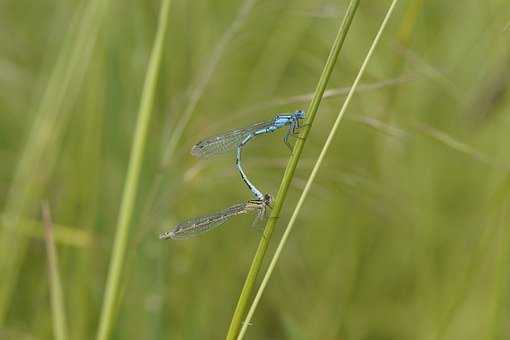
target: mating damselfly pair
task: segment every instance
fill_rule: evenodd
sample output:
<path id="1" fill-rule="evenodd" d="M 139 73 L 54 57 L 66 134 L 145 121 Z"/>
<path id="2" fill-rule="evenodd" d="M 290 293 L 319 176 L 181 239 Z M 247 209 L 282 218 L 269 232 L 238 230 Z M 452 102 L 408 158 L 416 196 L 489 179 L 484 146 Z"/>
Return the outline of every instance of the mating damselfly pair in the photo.
<path id="1" fill-rule="evenodd" d="M 302 126 L 300 122 L 304 117 L 305 113 L 301 110 L 289 114 L 280 114 L 275 116 L 275 118 L 269 121 L 254 124 L 246 128 L 231 130 L 225 133 L 208 138 L 201 141 L 192 147 L 191 154 L 199 158 L 208 158 L 215 155 L 225 153 L 230 151 L 236 148 L 236 155 L 235 164 L 240 174 L 241 178 L 248 187 L 256 199 L 234 205 L 219 212 L 188 220 L 175 226 L 171 231 L 165 232 L 160 234 L 160 239 L 182 239 L 191 237 L 205 232 L 223 224 L 235 216 L 252 212 L 256 212 L 258 219 L 264 218 L 272 200 L 270 194 L 263 194 L 248 178 L 241 164 L 241 150 L 248 142 L 256 137 L 271 133 L 283 127 L 289 127 L 283 139 L 285 144 L 290 148 L 289 137 L 297 135 L 298 129 Z"/>

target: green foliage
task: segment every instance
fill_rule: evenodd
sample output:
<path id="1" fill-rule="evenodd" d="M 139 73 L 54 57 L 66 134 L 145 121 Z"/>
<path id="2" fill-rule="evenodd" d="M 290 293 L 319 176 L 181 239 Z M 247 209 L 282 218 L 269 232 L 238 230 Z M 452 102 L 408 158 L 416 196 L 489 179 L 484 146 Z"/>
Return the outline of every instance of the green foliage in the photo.
<path id="1" fill-rule="evenodd" d="M 454 2 L 412 0 L 402 2 L 377 50 L 307 200 L 285 252 L 250 327 L 249 339 L 507 339 L 509 283 L 508 262 L 509 133 L 508 59 L 510 55 L 508 0 Z M 0 195 L 2 210 L 0 246 L 0 338 L 53 339 L 46 253 L 39 204 L 47 199 L 52 213 L 69 339 L 90 339 L 96 336 L 115 231 L 148 61 L 156 33 L 161 1 L 110 1 L 110 6 L 86 10 L 94 2 L 6 1 L 0 5 Z M 309 99 L 300 97 L 313 92 L 347 1 L 256 1 L 228 40 L 169 157 L 165 157 L 172 136 L 208 70 L 212 57 L 244 6 L 239 1 L 173 1 L 140 177 L 120 283 L 111 339 L 223 339 L 248 267 L 261 233 L 244 216 L 207 235 L 186 241 L 161 242 L 156 235 L 182 219 L 217 210 L 250 197 L 233 166 L 233 156 L 199 162 L 189 154 L 190 147 L 202 137 L 269 118 L 276 113 L 307 107 Z M 349 86 L 390 1 L 362 1 L 327 89 Z M 294 205 L 343 100 L 342 94 L 325 98 L 310 133 L 275 232 L 277 238 Z M 244 155 L 246 171 L 262 190 L 275 194 L 289 156 L 280 132 L 249 144 Z"/>

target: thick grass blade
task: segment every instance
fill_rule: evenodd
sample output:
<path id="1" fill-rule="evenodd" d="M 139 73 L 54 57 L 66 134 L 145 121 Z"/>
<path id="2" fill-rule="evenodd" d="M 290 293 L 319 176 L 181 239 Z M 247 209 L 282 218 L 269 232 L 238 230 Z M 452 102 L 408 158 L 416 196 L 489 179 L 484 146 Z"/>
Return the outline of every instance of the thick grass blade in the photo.
<path id="1" fill-rule="evenodd" d="M 119 294 L 119 286 L 120 278 L 125 257 L 128 238 L 129 225 L 133 214 L 134 203 L 138 189 L 139 180 L 146 137 L 154 100 L 156 84 L 163 51 L 163 44 L 166 31 L 171 0 L 163 0 L 161 7 L 159 20 L 156 37 L 151 54 L 147 71 L 139 109 L 137 125 L 131 152 L 130 162 L 126 179 L 118 221 L 112 256 L 110 264 L 97 337 L 100 340 L 106 340 L 109 336 L 113 323 L 115 317 L 114 312 L 114 307 Z"/>
<path id="2" fill-rule="evenodd" d="M 303 133 L 301 137 L 296 142 L 279 188 L 271 215 L 264 229 L 263 235 L 260 241 L 247 276 L 240 296 L 236 306 L 226 338 L 232 340 L 237 338 L 254 286 L 264 258 L 278 217 L 282 209 L 285 198 L 303 149 L 306 138 L 309 132 L 310 127 L 314 120 L 324 92 L 346 37 L 359 4 L 359 0 L 351 0 L 348 7 L 345 15 L 341 23 L 329 55 L 321 75 L 312 100 L 306 112 L 307 116 Z"/>
<path id="3" fill-rule="evenodd" d="M 303 204 L 314 181 L 318 171 L 329 148 L 344 115 L 368 63 L 376 47 L 396 5 L 399 0 L 393 0 L 374 40 L 357 75 L 348 95 L 342 107 L 332 128 L 310 175 L 289 222 L 266 272 L 263 280 L 255 297 L 245 320 L 241 331 L 237 339 L 242 339 L 246 331 L 250 321 L 259 302 L 266 286 L 279 258 L 283 248 L 288 238 Z"/>

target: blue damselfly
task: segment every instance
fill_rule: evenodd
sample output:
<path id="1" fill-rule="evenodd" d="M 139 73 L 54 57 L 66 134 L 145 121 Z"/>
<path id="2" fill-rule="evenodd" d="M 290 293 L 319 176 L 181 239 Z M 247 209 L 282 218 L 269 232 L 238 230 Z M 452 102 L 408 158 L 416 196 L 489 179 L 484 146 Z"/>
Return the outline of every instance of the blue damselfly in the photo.
<path id="1" fill-rule="evenodd" d="M 297 129 L 301 127 L 300 120 L 304 119 L 305 111 L 299 110 L 293 113 L 287 114 L 277 115 L 272 121 L 257 123 L 246 128 L 231 130 L 225 133 L 208 138 L 201 141 L 192 147 L 191 155 L 201 158 L 208 158 L 214 155 L 225 153 L 237 147 L 236 160 L 236 165 L 242 179 L 246 184 L 250 190 L 258 200 L 264 200 L 264 195 L 250 182 L 241 165 L 241 161 L 240 157 L 242 148 L 252 139 L 258 136 L 271 133 L 283 127 L 288 126 L 288 130 L 283 139 L 286 145 L 291 148 L 288 138 L 297 134 Z"/>

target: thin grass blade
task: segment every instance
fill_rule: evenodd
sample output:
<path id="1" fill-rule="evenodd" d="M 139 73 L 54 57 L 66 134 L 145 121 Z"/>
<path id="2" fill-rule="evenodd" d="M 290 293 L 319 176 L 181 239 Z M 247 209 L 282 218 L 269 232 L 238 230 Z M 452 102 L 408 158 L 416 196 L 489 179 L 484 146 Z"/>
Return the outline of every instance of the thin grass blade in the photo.
<path id="1" fill-rule="evenodd" d="M 141 168 L 148 127 L 153 105 L 158 74 L 163 52 L 163 44 L 166 32 L 171 0 L 163 0 L 161 6 L 157 32 L 150 58 L 141 99 L 134 140 L 131 151 L 131 155 L 118 220 L 111 261 L 109 269 L 97 336 L 97 340 L 104 340 L 108 339 L 115 318 L 114 307 L 118 299 L 120 278 L 126 253 L 129 229 L 139 182 Z"/>

